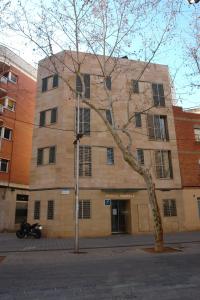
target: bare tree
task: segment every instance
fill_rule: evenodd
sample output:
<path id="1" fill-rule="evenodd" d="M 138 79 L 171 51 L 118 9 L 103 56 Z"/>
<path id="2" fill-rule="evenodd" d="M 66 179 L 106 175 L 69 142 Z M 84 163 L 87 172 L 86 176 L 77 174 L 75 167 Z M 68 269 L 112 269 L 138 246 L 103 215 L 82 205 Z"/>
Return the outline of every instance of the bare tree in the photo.
<path id="1" fill-rule="evenodd" d="M 136 172 L 143 177 L 147 187 L 149 202 L 152 211 L 155 239 L 155 251 L 162 251 L 164 243 L 163 238 L 163 227 L 155 190 L 155 185 L 150 169 L 139 164 L 136 158 L 133 145 L 134 139 L 134 134 L 131 130 L 131 126 L 135 113 L 132 105 L 133 101 L 133 95 L 131 89 L 126 97 L 121 93 L 114 97 L 107 86 L 106 81 L 109 76 L 119 76 L 123 71 L 120 65 L 120 56 L 128 56 L 136 60 L 145 59 L 142 69 L 137 74 L 136 82 L 140 80 L 150 64 L 162 47 L 171 37 L 171 32 L 175 24 L 175 12 L 180 4 L 179 1 L 158 1 L 105 0 L 60 0 L 49 2 L 37 0 L 38 6 L 34 6 L 36 17 L 32 17 L 33 4 L 18 0 L 18 8 L 14 15 L 11 8 L 9 16 L 9 28 L 21 34 L 34 44 L 34 48 L 48 57 L 51 64 L 50 69 L 53 67 L 74 95 L 74 100 L 77 92 L 73 84 L 62 75 L 64 69 L 80 78 L 82 89 L 80 93 L 83 103 L 95 111 L 104 123 L 122 154 L 124 161 Z M 86 89 L 82 69 L 85 61 L 85 57 L 82 52 L 93 54 L 98 64 L 98 74 L 91 74 L 101 79 L 105 93 L 105 98 L 94 102 L 88 101 L 84 94 Z M 123 124 L 119 123 L 115 115 L 115 103 L 122 100 L 126 103 L 127 111 Z M 70 62 L 69 64 L 59 55 L 54 54 L 65 49 Z M 105 116 L 105 108 L 110 111 L 112 122 L 109 122 Z M 152 106 L 143 109 L 139 108 L 141 113 L 151 110 Z M 128 71 L 137 71 L 129 69 Z"/>

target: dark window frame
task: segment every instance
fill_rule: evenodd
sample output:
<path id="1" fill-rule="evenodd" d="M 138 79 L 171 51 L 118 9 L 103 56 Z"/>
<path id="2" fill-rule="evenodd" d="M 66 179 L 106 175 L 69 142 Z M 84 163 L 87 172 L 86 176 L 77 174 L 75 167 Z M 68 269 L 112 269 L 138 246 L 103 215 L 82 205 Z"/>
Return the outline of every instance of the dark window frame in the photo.
<path id="1" fill-rule="evenodd" d="M 35 220 L 39 220 L 40 218 L 41 203 L 41 201 L 39 200 L 35 200 L 34 203 L 34 214 L 33 219 Z"/>
<path id="2" fill-rule="evenodd" d="M 157 140 L 164 141 L 169 141 L 169 135 L 168 124 L 167 115 L 161 115 L 151 114 L 147 114 L 147 124 L 149 140 L 154 140 L 159 141 Z"/>
<path id="3" fill-rule="evenodd" d="M 106 148 L 107 156 L 107 165 L 114 165 L 115 162 L 114 157 L 114 148 L 112 147 L 108 147 Z"/>
<path id="4" fill-rule="evenodd" d="M 56 147 L 57 146 L 53 145 L 51 146 L 40 148 L 37 149 L 37 166 L 44 166 L 54 164 L 56 163 Z M 44 150 L 47 149 L 48 149 L 49 153 L 48 160 L 48 162 L 44 164 Z"/>
<path id="5" fill-rule="evenodd" d="M 42 93 L 57 88 L 59 85 L 59 77 L 57 73 L 56 73 L 54 74 L 53 74 L 49 76 L 42 78 L 42 90 L 41 88 Z M 50 78 L 52 81 L 52 85 L 53 86 L 49 87 L 49 82 Z"/>
<path id="6" fill-rule="evenodd" d="M 91 177 L 92 175 L 92 147 L 87 145 L 80 145 L 79 152 L 79 176 L 82 177 Z"/>
<path id="7" fill-rule="evenodd" d="M 160 83 L 152 83 L 152 91 L 154 106 L 157 107 L 165 107 L 165 100 L 164 89 L 164 85 Z"/>
<path id="8" fill-rule="evenodd" d="M 54 220 L 54 216 L 55 212 L 54 213 L 55 209 L 55 201 L 53 200 L 48 200 L 47 203 L 47 220 Z"/>
<path id="9" fill-rule="evenodd" d="M 137 128 L 141 128 L 142 126 L 142 116 L 141 112 L 135 112 L 135 127 Z"/>
<path id="10" fill-rule="evenodd" d="M 145 162 L 144 155 L 144 149 L 139 148 L 137 149 L 136 150 L 136 154 L 137 160 L 140 165 L 144 166 Z"/>
<path id="11" fill-rule="evenodd" d="M 91 200 L 79 200 L 79 211 L 78 215 L 79 219 L 91 219 Z"/>
<path id="12" fill-rule="evenodd" d="M 82 74 L 84 82 L 85 87 L 85 91 L 84 98 L 89 99 L 90 99 L 90 95 L 91 89 L 90 84 L 91 86 L 90 79 L 90 74 L 85 73 L 83 74 Z M 80 76 L 76 75 L 76 94 L 77 98 L 79 94 L 80 97 L 82 97 L 83 89 L 81 80 Z"/>
<path id="13" fill-rule="evenodd" d="M 40 111 L 39 126 L 41 127 L 45 127 L 47 125 L 51 125 L 57 123 L 58 113 L 58 107 L 54 107 L 43 111 Z M 49 112 L 50 112 L 51 116 L 50 114 L 50 122 L 48 123 L 46 123 L 46 113 Z M 54 114 L 53 116 L 53 112 L 55 112 Z"/>
<path id="14" fill-rule="evenodd" d="M 140 93 L 139 88 L 139 81 L 137 80 L 132 80 L 132 89 L 134 94 L 139 94 Z"/>
<path id="15" fill-rule="evenodd" d="M 84 108 L 79 108 L 79 133 L 84 134 L 82 135 L 90 136 L 91 126 L 91 112 L 90 108 L 88 108 L 82 107 Z M 76 110 L 76 131 L 77 129 L 77 108 Z"/>
<path id="16" fill-rule="evenodd" d="M 173 171 L 172 164 L 171 151 L 169 150 L 154 150 L 155 160 L 155 170 L 156 178 L 159 179 L 173 179 Z M 164 164 L 166 163 L 166 157 L 163 157 L 166 155 L 167 157 L 167 163 L 168 165 Z"/>
<path id="17" fill-rule="evenodd" d="M 164 217 L 177 217 L 177 211 L 176 200 L 174 199 L 164 199 L 163 202 L 163 213 Z"/>
<path id="18" fill-rule="evenodd" d="M 0 158 L 0 172 L 4 173 L 8 173 L 9 171 L 9 164 L 10 160 L 2 158 Z"/>

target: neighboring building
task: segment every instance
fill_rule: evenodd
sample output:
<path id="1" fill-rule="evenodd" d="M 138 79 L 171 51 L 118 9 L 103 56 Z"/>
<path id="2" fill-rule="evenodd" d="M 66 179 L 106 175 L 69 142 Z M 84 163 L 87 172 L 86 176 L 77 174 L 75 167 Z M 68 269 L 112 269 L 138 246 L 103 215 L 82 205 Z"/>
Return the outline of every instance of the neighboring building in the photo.
<path id="1" fill-rule="evenodd" d="M 35 127 L 33 137 L 33 150 L 30 185 L 31 189 L 31 198 L 29 202 L 28 218 L 31 223 L 38 221 L 44 226 L 44 233 L 50 236 L 74 236 L 74 194 L 75 178 L 74 171 L 75 157 L 74 152 L 76 103 L 75 98 L 65 82 L 69 82 L 80 92 L 80 80 L 69 70 L 74 68 L 70 58 L 70 52 L 59 52 L 55 69 L 47 58 L 39 63 L 35 123 L 40 123 L 40 128 Z M 115 97 L 121 97 L 121 100 L 115 102 L 115 115 L 119 122 L 126 116 L 127 107 L 125 101 L 120 101 L 128 98 L 131 84 L 133 88 L 132 101 L 133 108 L 136 113 L 132 125 L 132 131 L 134 135 L 134 149 L 140 163 L 152 169 L 157 194 L 165 231 L 178 231 L 183 229 L 183 213 L 181 195 L 181 184 L 172 106 L 171 91 L 167 65 L 149 64 L 139 82 L 135 81 L 144 67 L 144 63 L 120 58 L 120 72 L 112 74 L 107 82 L 108 88 Z M 103 236 L 121 232 L 136 233 L 151 232 L 153 227 L 145 183 L 141 177 L 124 162 L 121 154 L 104 124 L 94 111 L 81 104 L 80 113 L 81 117 L 80 124 L 84 136 L 81 140 L 80 153 L 80 197 L 79 208 L 80 236 Z M 101 99 L 105 96 L 102 84 L 102 80 L 98 75 L 100 71 L 95 56 L 82 53 L 84 63 L 82 67 L 86 88 L 85 92 L 88 99 L 102 105 Z M 104 107 L 107 119 L 111 122 L 108 108 Z M 147 113 L 139 114 L 145 109 L 154 105 Z"/>
<path id="2" fill-rule="evenodd" d="M 27 215 L 27 209 L 29 194 L 29 180 L 30 164 L 32 144 L 32 137 L 34 113 L 35 101 L 36 79 L 36 70 L 21 58 L 6 47 L 0 46 L 0 231 L 14 229 L 16 224 L 22 221 Z"/>
<path id="3" fill-rule="evenodd" d="M 184 218 L 184 226 L 186 230 L 200 230 L 200 113 L 194 112 L 185 111 L 180 107 L 173 107 L 174 116 L 177 141 L 179 158 L 180 169 L 182 182 L 183 194 Z"/>

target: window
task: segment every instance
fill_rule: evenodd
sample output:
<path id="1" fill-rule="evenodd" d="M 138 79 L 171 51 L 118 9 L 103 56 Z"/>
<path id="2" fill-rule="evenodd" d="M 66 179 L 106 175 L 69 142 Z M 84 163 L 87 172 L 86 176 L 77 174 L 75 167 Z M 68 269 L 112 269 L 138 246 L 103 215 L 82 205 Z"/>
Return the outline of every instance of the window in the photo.
<path id="1" fill-rule="evenodd" d="M 40 113 L 40 119 L 39 123 L 40 127 L 44 127 L 43 126 L 52 124 L 57 122 L 57 108 L 53 108 L 48 110 L 42 111 Z"/>
<path id="2" fill-rule="evenodd" d="M 80 200 L 79 203 L 79 219 L 90 219 L 91 217 L 91 205 L 90 200 Z"/>
<path id="3" fill-rule="evenodd" d="M 176 201 L 173 199 L 166 199 L 168 200 L 163 200 L 163 206 L 164 216 L 168 217 L 173 216 L 177 216 Z"/>
<path id="4" fill-rule="evenodd" d="M 114 149 L 112 148 L 107 148 L 107 164 L 109 165 L 113 165 L 114 163 Z"/>
<path id="5" fill-rule="evenodd" d="M 88 74 L 82 74 L 85 87 L 85 93 L 84 97 L 89 99 L 90 97 L 90 75 Z M 81 79 L 77 74 L 76 79 L 76 88 L 77 96 L 78 94 L 81 98 L 82 96 L 83 89 Z"/>
<path id="6" fill-rule="evenodd" d="M 163 84 L 159 84 L 153 83 L 152 86 L 153 98 L 155 107 L 156 106 L 165 106 L 165 102 L 164 91 Z"/>
<path id="7" fill-rule="evenodd" d="M 136 152 L 138 162 L 140 165 L 144 165 L 144 153 L 143 149 L 137 149 Z"/>
<path id="8" fill-rule="evenodd" d="M 54 74 L 54 75 L 49 76 L 42 79 L 42 92 L 45 92 L 54 88 L 58 87 L 59 81 L 59 79 L 58 74 Z"/>
<path id="9" fill-rule="evenodd" d="M 15 84 L 17 83 L 17 75 L 16 75 L 10 71 L 5 73 L 4 73 L 3 77 L 7 79 L 7 81 L 8 81 Z"/>
<path id="10" fill-rule="evenodd" d="M 89 146 L 85 146 L 81 145 L 79 151 L 79 176 L 92 176 L 92 158 L 91 147 Z"/>
<path id="11" fill-rule="evenodd" d="M 198 197 L 197 199 L 198 211 L 198 215 L 200 219 L 200 197 Z"/>
<path id="12" fill-rule="evenodd" d="M 50 200 L 48 201 L 47 210 L 47 219 L 49 220 L 53 220 L 54 218 L 54 200 Z"/>
<path id="13" fill-rule="evenodd" d="M 154 140 L 169 140 L 168 129 L 167 118 L 166 116 L 156 115 L 152 115 L 148 114 L 147 116 L 147 120 L 149 135 L 149 139 Z"/>
<path id="14" fill-rule="evenodd" d="M 195 141 L 199 143 L 200 143 L 200 128 L 194 128 Z"/>
<path id="15" fill-rule="evenodd" d="M 39 148 L 37 151 L 37 165 L 44 165 L 51 164 L 56 162 L 56 147 L 54 146 L 49 146 L 51 147 Z"/>
<path id="16" fill-rule="evenodd" d="M 0 134 L 1 138 L 8 139 L 6 140 L 11 140 L 12 136 L 12 130 L 8 128 L 4 127 L 0 127 Z"/>
<path id="17" fill-rule="evenodd" d="M 6 172 L 7 174 L 8 170 L 9 162 L 7 159 L 2 159 L 1 157 L 0 162 L 0 172 Z"/>
<path id="18" fill-rule="evenodd" d="M 35 219 L 40 219 L 40 201 L 36 200 L 34 203 L 34 219 L 37 220 Z"/>
<path id="19" fill-rule="evenodd" d="M 16 199 L 16 203 L 15 220 L 15 224 L 18 224 L 24 222 L 22 221 L 27 221 L 27 216 L 28 204 L 28 200 L 29 196 L 27 195 L 21 194 L 17 194 Z"/>
<path id="20" fill-rule="evenodd" d="M 2 108 L 5 108 L 12 111 L 15 111 L 15 105 L 16 105 L 15 101 L 8 97 L 3 97 L 5 98 L 1 98 L 0 101 L 0 105 L 4 107 Z"/>
<path id="21" fill-rule="evenodd" d="M 135 127 L 139 127 L 138 128 L 142 127 L 141 113 L 137 112 L 135 114 Z"/>
<path id="22" fill-rule="evenodd" d="M 112 119 L 111 112 L 108 108 L 105 112 L 106 112 L 106 118 L 110 125 L 112 125 Z"/>
<path id="23" fill-rule="evenodd" d="M 133 80 L 132 84 L 133 92 L 134 93 L 139 93 L 139 81 Z"/>
<path id="24" fill-rule="evenodd" d="M 106 86 L 108 90 L 111 90 L 112 87 L 111 76 L 107 76 L 106 79 Z"/>
<path id="25" fill-rule="evenodd" d="M 155 153 L 155 165 L 156 177 L 159 178 L 167 178 L 165 179 L 173 178 L 172 164 L 171 159 L 171 153 L 170 151 L 162 150 L 156 150 Z"/>
<path id="26" fill-rule="evenodd" d="M 86 135 L 90 135 L 90 109 L 88 108 L 80 108 L 79 111 L 79 121 L 80 119 L 79 126 L 79 133 Z M 76 127 L 77 125 L 77 109 L 76 111 Z"/>

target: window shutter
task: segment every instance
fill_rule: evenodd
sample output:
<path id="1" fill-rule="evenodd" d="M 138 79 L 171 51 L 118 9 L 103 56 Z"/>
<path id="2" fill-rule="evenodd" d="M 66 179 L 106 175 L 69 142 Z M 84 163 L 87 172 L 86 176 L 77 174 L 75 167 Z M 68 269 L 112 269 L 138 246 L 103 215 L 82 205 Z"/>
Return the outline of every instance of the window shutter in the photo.
<path id="1" fill-rule="evenodd" d="M 44 78 L 42 80 L 42 92 L 43 92 L 47 91 L 48 81 L 48 77 Z"/>
<path id="2" fill-rule="evenodd" d="M 56 123 L 57 119 L 57 108 L 53 108 L 51 111 L 51 123 Z"/>
<path id="3" fill-rule="evenodd" d="M 112 84 L 111 80 L 111 76 L 107 76 L 106 79 L 106 86 L 108 90 L 111 90 L 111 86 Z"/>
<path id="4" fill-rule="evenodd" d="M 49 163 L 55 163 L 55 146 L 53 146 L 49 148 Z"/>
<path id="5" fill-rule="evenodd" d="M 159 96 L 160 100 L 159 98 L 160 106 L 165 106 L 165 102 L 164 91 L 163 84 L 158 84 L 158 92 Z"/>
<path id="6" fill-rule="evenodd" d="M 39 126 L 42 126 L 40 127 L 45 126 L 45 118 L 46 112 L 45 111 L 41 111 L 40 114 L 40 119 Z"/>
<path id="7" fill-rule="evenodd" d="M 37 165 L 42 165 L 43 163 L 43 149 L 38 149 L 37 154 Z"/>
<path id="8" fill-rule="evenodd" d="M 53 77 L 53 87 L 52 85 L 53 88 L 58 87 L 58 78 L 59 80 L 58 74 L 54 74 Z"/>
<path id="9" fill-rule="evenodd" d="M 84 74 L 84 78 L 85 90 L 85 98 L 88 98 L 89 100 L 90 96 L 90 75 L 88 74 Z"/>

